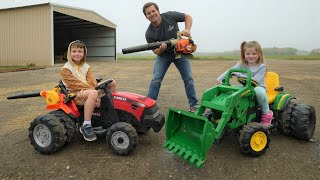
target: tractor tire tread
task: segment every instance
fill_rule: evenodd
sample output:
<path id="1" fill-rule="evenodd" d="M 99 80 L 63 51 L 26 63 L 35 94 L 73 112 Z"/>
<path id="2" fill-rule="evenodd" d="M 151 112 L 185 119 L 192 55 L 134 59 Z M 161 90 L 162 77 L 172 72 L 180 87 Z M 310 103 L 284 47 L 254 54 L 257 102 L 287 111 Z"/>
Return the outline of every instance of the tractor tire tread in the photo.
<path id="1" fill-rule="evenodd" d="M 294 107 L 298 104 L 291 102 L 289 102 L 289 103 L 282 113 L 281 114 L 279 118 L 279 124 L 278 129 L 281 134 L 289 136 L 290 135 L 292 135 L 291 128 L 291 123 L 290 123 L 292 116 L 293 111 Z"/>
<path id="2" fill-rule="evenodd" d="M 241 130 L 239 138 L 240 149 L 241 149 L 243 153 L 248 155 L 255 156 L 259 156 L 265 153 L 265 152 L 269 147 L 270 140 L 269 135 L 270 134 L 268 130 L 260 124 L 256 122 L 252 122 L 248 124 Z M 265 147 L 261 151 L 257 152 L 252 149 L 250 145 L 250 141 L 253 134 L 258 131 L 261 131 L 265 133 L 267 137 L 267 142 Z"/>
<path id="3" fill-rule="evenodd" d="M 54 116 L 50 114 L 45 114 L 39 116 L 32 121 L 28 130 L 29 131 L 29 135 L 28 135 L 31 142 L 31 146 L 32 144 L 36 150 L 42 154 L 47 154 L 45 155 L 51 154 L 59 150 L 65 143 L 65 129 L 62 123 Z M 40 124 L 43 124 L 47 126 L 51 133 L 52 140 L 51 144 L 47 147 L 44 148 L 39 146 L 34 139 L 33 132 L 35 127 Z"/>
<path id="4" fill-rule="evenodd" d="M 312 106 L 307 105 L 303 104 L 299 104 L 293 108 L 292 117 L 290 120 L 292 135 L 299 139 L 306 141 L 309 141 L 313 136 L 315 128 L 316 122 L 316 116 L 314 107 Z"/>
<path id="5" fill-rule="evenodd" d="M 77 127 L 74 121 L 66 114 L 62 111 L 61 110 L 57 110 L 49 113 L 57 117 L 64 126 L 66 130 L 65 135 L 66 133 L 66 143 L 67 143 L 71 142 L 74 138 L 77 130 Z"/>
<path id="6" fill-rule="evenodd" d="M 112 150 L 113 152 L 121 156 L 130 154 L 136 147 L 138 143 L 138 137 L 137 133 L 135 129 L 131 124 L 124 122 L 118 122 L 111 126 L 108 131 L 106 136 L 107 142 L 109 146 Z M 115 131 L 120 131 L 125 132 L 129 139 L 130 140 L 128 148 L 127 148 L 123 150 L 118 150 L 112 146 L 111 141 L 111 137 L 114 132 L 117 132 Z"/>

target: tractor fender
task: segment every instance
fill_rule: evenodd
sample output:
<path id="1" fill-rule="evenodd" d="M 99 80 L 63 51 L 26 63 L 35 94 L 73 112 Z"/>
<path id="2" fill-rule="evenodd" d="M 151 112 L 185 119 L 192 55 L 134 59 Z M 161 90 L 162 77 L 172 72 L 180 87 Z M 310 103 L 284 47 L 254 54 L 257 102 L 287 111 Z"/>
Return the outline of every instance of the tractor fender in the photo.
<path id="1" fill-rule="evenodd" d="M 274 110 L 281 111 L 285 109 L 285 108 L 289 103 L 292 99 L 296 99 L 295 97 L 290 94 L 286 93 L 280 93 L 275 99 L 273 107 Z"/>

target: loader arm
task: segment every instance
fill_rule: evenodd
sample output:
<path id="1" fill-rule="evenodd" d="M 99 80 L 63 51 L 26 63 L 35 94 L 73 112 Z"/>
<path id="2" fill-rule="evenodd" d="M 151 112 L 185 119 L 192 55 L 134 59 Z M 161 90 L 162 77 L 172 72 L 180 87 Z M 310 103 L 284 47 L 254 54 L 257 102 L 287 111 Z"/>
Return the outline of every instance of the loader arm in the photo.
<path id="1" fill-rule="evenodd" d="M 254 96 L 253 88 L 251 85 L 251 73 L 241 69 L 232 69 L 227 73 L 226 78 L 230 78 L 232 72 L 246 72 L 250 78 L 247 78 L 247 82 L 245 87 L 241 87 L 231 86 L 228 79 L 224 83 L 206 90 L 203 94 L 200 106 L 195 113 L 188 112 L 172 108 L 169 108 L 166 123 L 166 141 L 164 147 L 181 157 L 200 168 L 205 162 L 207 153 L 215 141 L 221 138 L 226 128 L 234 129 L 246 124 L 246 122 L 251 120 L 254 116 L 250 116 L 247 119 L 247 109 L 254 105 L 251 103 Z M 204 116 L 203 115 L 206 109 L 212 110 L 215 116 L 209 119 Z"/>

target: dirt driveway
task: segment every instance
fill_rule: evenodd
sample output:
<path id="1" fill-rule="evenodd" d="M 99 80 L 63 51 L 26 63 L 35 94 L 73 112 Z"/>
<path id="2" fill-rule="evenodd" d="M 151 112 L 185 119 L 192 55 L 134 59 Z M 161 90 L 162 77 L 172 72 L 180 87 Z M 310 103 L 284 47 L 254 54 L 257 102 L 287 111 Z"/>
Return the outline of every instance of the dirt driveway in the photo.
<path id="1" fill-rule="evenodd" d="M 215 178 L 220 179 L 320 179 L 320 125 L 319 121 L 320 113 L 320 61 L 301 61 L 269 60 L 268 65 L 268 70 L 278 72 L 280 76 L 282 86 L 289 92 L 297 97 L 297 101 L 315 106 L 318 120 L 313 142 L 304 142 L 291 137 L 284 136 L 276 131 L 272 131 L 270 148 L 263 156 L 256 158 L 247 157 L 241 153 L 237 141 L 237 137 L 231 135 L 224 138 L 220 145 L 213 145 L 207 156 L 207 163 L 199 170 L 185 162 L 163 148 L 165 140 L 165 131 L 164 127 L 158 134 L 151 131 L 144 135 L 139 135 L 139 143 L 135 151 L 130 156 L 122 157 L 113 154 L 106 145 L 104 137 L 94 142 L 86 142 L 80 135 L 75 140 L 52 155 L 42 155 L 36 152 L 30 144 L 28 137 L 28 128 L 31 121 L 40 114 L 46 114 L 44 98 L 33 98 L 7 101 L 6 97 L 21 92 L 28 92 L 51 89 L 55 86 L 58 79 L 58 73 L 61 66 L 57 66 L 39 70 L 16 72 L 0 73 L 0 107 L 1 111 L 0 128 L 0 179 L 211 179 Z M 131 92 L 146 95 L 152 72 L 153 61 L 120 61 L 116 62 L 93 62 L 89 63 L 93 68 L 94 74 L 105 78 L 110 77 L 116 79 L 118 83 L 118 90 Z M 181 78 L 173 64 L 163 82 L 159 96 L 158 105 L 162 113 L 166 115 L 168 107 L 174 107 L 187 110 L 188 106 Z M 193 60 L 192 65 L 197 94 L 200 99 L 204 90 L 214 85 L 215 78 L 227 68 L 233 65 L 236 61 L 199 61 Z"/>

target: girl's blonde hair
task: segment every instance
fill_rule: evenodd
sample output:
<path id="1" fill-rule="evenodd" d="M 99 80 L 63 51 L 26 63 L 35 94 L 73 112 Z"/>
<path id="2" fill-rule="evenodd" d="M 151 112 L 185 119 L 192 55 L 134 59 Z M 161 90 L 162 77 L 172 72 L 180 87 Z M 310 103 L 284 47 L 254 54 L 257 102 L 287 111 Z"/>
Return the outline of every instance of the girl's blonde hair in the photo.
<path id="1" fill-rule="evenodd" d="M 258 55 L 258 59 L 256 63 L 259 64 L 265 63 L 264 62 L 262 49 L 261 47 L 257 41 L 253 41 L 245 42 L 245 41 L 241 43 L 241 48 L 240 46 L 241 52 L 241 60 L 242 64 L 248 64 L 246 60 L 245 59 L 245 52 L 247 48 L 253 48 L 257 51 Z"/>

